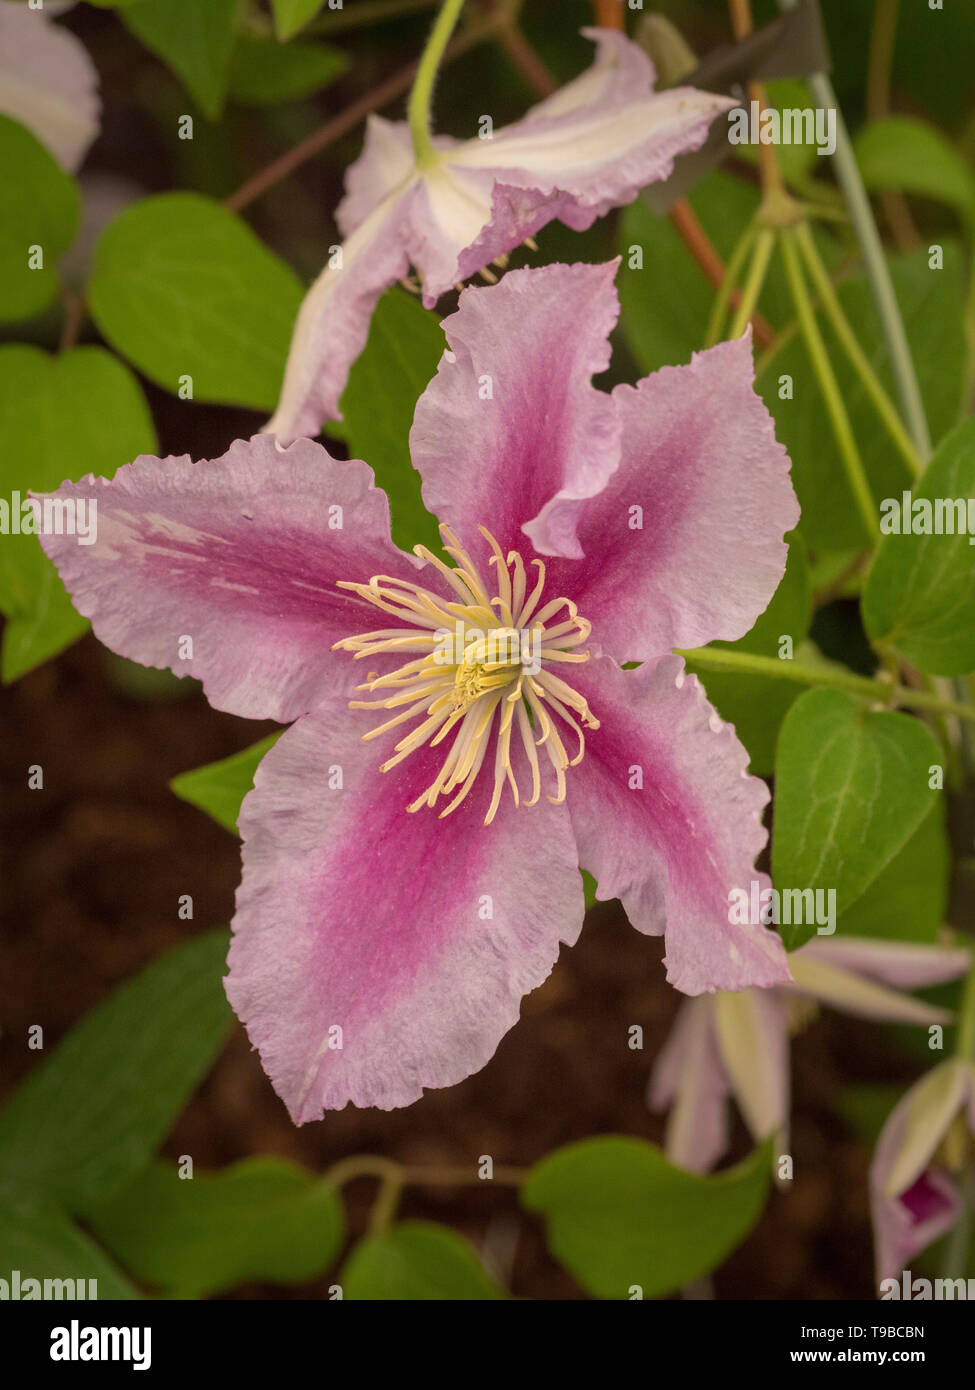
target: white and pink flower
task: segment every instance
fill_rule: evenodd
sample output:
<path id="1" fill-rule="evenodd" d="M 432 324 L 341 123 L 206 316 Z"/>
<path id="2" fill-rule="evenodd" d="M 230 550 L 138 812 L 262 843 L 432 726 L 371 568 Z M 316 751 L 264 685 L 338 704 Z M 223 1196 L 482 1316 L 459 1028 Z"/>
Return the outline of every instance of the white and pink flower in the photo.
<path id="1" fill-rule="evenodd" d="M 49 534 L 42 543 L 100 640 L 131 659 L 199 677 L 213 706 L 244 716 L 295 722 L 264 759 L 242 810 L 243 864 L 226 990 L 296 1122 L 348 1103 L 397 1108 L 482 1068 L 583 922 L 582 864 L 597 878 L 601 898 L 619 897 L 638 931 L 666 935 L 667 978 L 687 994 L 780 984 L 790 977 L 780 937 L 763 926 L 728 923 L 729 890 L 752 881 L 768 788 L 746 772 L 747 753 L 671 649 L 744 634 L 777 588 L 798 511 L 785 452 L 754 386 L 750 339 L 733 340 L 608 394 L 590 380 L 606 368 L 618 308 L 612 263 L 511 271 L 496 287 L 466 290 L 444 327 L 450 348 L 418 405 L 410 442 L 427 506 L 440 516 L 449 564 L 422 547 L 408 556 L 391 543 L 387 500 L 363 461 L 336 462 L 317 442 L 257 436 L 212 462 L 141 457 L 108 479 L 62 485 L 58 496 L 97 495 L 97 543 Z M 542 666 L 534 675 L 520 662 L 488 661 L 476 641 L 453 666 L 437 660 L 441 632 L 463 619 L 466 628 L 537 633 Z"/>

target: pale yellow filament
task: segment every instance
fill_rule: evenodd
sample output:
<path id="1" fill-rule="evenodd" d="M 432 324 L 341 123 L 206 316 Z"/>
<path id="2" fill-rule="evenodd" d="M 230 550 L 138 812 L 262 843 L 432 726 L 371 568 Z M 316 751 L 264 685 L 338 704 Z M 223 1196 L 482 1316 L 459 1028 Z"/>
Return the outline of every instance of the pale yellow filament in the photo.
<path id="1" fill-rule="evenodd" d="M 538 575 L 529 593 L 526 566 L 517 550 L 505 555 L 495 537 L 483 527 L 478 528 L 489 545 L 497 592 L 492 596 L 471 557 L 447 526 L 441 526 L 445 551 L 454 563 L 453 568 L 420 545 L 413 550 L 443 578 L 454 597 L 446 598 L 411 582 L 377 574 L 366 584 L 340 580 L 339 586 L 400 621 L 400 626 L 381 628 L 336 642 L 335 646 L 359 659 L 384 653 L 422 653 L 390 673 L 371 676 L 356 688 L 378 698 L 351 700 L 350 707 L 399 711 L 363 735 L 363 740 L 372 740 L 416 719 L 420 721 L 400 738 L 379 770 L 388 771 L 423 745 L 438 746 L 453 734 L 444 762 L 431 785 L 407 807 L 410 812 L 434 807 L 440 797 L 453 797 L 439 815 L 449 815 L 468 795 L 482 768 L 496 723 L 492 795 L 485 824 L 495 819 L 506 783 L 516 806 L 534 806 L 541 796 L 541 772 L 537 750 L 543 747 L 554 777 L 555 793 L 547 798 L 556 805 L 566 799 L 566 770 L 580 763 L 586 749 L 583 728 L 599 729 L 585 699 L 548 666 L 588 661 L 589 652 L 574 650 L 588 640 L 592 627 L 569 599 L 553 599 L 539 609 L 546 578 L 544 562 L 532 559 Z M 531 773 L 532 791 L 528 800 L 522 796 L 511 760 L 511 739 L 516 725 Z M 570 760 L 552 713 L 573 732 L 579 747 Z M 521 660 L 520 642 L 530 638 L 530 657 L 538 657 L 539 669 Z M 452 642 L 459 623 L 465 636 L 461 650 L 444 642 L 446 633 Z"/>

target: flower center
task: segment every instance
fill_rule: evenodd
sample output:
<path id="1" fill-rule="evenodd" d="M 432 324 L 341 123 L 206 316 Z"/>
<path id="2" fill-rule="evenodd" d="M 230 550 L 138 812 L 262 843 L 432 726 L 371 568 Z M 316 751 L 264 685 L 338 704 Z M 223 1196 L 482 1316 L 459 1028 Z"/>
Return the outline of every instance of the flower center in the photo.
<path id="1" fill-rule="evenodd" d="M 343 581 L 338 584 L 396 619 L 398 625 L 343 639 L 334 645 L 360 659 L 383 653 L 417 654 L 393 672 L 375 675 L 356 688 L 377 698 L 350 701 L 350 708 L 401 710 L 362 737 L 368 741 L 404 724 L 413 724 L 380 770 L 387 771 L 423 745 L 438 746 L 453 736 L 434 782 L 407 808 L 412 813 L 456 792 L 439 815 L 446 816 L 469 795 L 494 739 L 494 787 L 485 825 L 495 818 L 506 783 L 517 807 L 523 801 L 511 758 L 512 737 L 517 733 L 531 773 L 532 793 L 525 806 L 539 801 L 542 777 L 538 749 L 546 755 L 555 784 L 554 805 L 566 799 L 565 770 L 581 762 L 585 749 L 584 727 L 599 729 L 585 699 L 556 673 L 557 666 L 588 661 L 590 653 L 575 650 L 588 640 L 591 626 L 570 600 L 558 598 L 542 605 L 546 565 L 537 557 L 530 562 L 538 571 L 529 593 L 526 566 L 517 550 L 504 555 L 496 539 L 483 527 L 478 528 L 491 547 L 497 592 L 492 597 L 473 561 L 447 526 L 440 526 L 452 567 L 421 546 L 413 547 L 416 554 L 436 567 L 456 597 L 451 600 L 407 581 L 380 575 L 365 584 Z M 579 746 L 571 759 L 562 740 L 563 723 L 575 734 Z"/>

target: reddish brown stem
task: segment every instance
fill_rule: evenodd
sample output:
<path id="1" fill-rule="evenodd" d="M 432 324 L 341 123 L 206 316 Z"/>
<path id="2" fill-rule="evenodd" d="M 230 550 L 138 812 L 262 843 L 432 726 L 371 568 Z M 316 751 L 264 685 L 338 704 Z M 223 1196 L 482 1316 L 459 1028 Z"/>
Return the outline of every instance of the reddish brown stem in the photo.
<path id="1" fill-rule="evenodd" d="M 364 95 L 292 148 L 260 170 L 226 199 L 226 206 L 234 211 L 240 211 L 292 173 L 306 161 L 352 130 L 368 115 L 408 92 L 415 76 L 418 62 L 411 62 Z M 456 37 L 446 50 L 445 61 L 457 56 L 497 31 L 502 24 L 500 19 L 470 28 Z"/>
<path id="2" fill-rule="evenodd" d="M 624 29 L 623 0 L 595 0 L 594 6 L 597 24 L 603 27 Z"/>
<path id="3" fill-rule="evenodd" d="M 543 97 L 549 96 L 557 90 L 558 84 L 543 62 L 517 25 L 506 21 L 501 26 L 498 37 L 500 43 L 509 57 L 531 86 Z"/>

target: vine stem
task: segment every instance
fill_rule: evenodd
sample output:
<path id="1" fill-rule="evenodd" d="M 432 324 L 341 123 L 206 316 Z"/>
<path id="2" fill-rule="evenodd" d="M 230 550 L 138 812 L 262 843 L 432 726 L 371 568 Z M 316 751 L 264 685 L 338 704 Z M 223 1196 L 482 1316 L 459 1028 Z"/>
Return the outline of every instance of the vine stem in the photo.
<path id="1" fill-rule="evenodd" d="M 801 269 L 794 228 L 784 228 L 780 234 L 780 244 L 790 289 L 807 349 L 821 389 L 850 485 L 868 535 L 875 545 L 880 539 L 879 519 L 847 412 L 826 351 Z"/>
<path id="2" fill-rule="evenodd" d="M 322 1181 L 328 1187 L 337 1188 L 365 1176 L 379 1179 L 379 1188 L 369 1216 L 368 1227 L 370 1234 L 382 1234 L 387 1231 L 395 1218 L 403 1190 L 407 1186 L 459 1186 L 482 1181 L 493 1181 L 505 1186 L 521 1186 L 527 1179 L 530 1170 L 508 1165 L 499 1165 L 493 1169 L 491 1179 L 482 1179 L 469 1167 L 410 1167 L 380 1155 L 363 1154 L 350 1156 L 337 1162 L 324 1173 Z"/>
<path id="3" fill-rule="evenodd" d="M 527 1180 L 530 1170 L 512 1165 L 498 1165 L 494 1167 L 491 1179 L 481 1179 L 470 1166 L 411 1167 L 380 1155 L 360 1154 L 341 1159 L 329 1168 L 322 1177 L 328 1186 L 338 1187 L 364 1176 L 376 1177 L 388 1180 L 396 1179 L 404 1186 L 460 1186 L 487 1181 L 494 1181 L 506 1186 L 519 1186 Z"/>
<path id="4" fill-rule="evenodd" d="M 765 196 L 784 193 L 784 187 L 774 147 L 760 142 L 758 148 L 759 163 L 762 186 Z M 735 38 L 740 41 L 747 37 L 753 31 L 753 24 L 750 0 L 728 0 L 729 13 Z M 769 106 L 764 84 L 753 81 L 748 83 L 748 92 L 750 99 L 757 102 L 760 114 Z"/>
<path id="5" fill-rule="evenodd" d="M 412 61 L 355 101 L 300 142 L 257 172 L 226 199 L 225 206 L 234 211 L 240 211 L 290 175 L 304 163 L 352 130 L 371 113 L 390 103 L 409 91 L 419 66 Z M 446 59 L 456 57 L 496 34 L 505 22 L 505 13 L 500 12 L 490 18 L 468 27 L 451 42 L 445 54 Z"/>
<path id="6" fill-rule="evenodd" d="M 85 300 L 81 295 L 71 290 L 62 288 L 60 297 L 65 314 L 58 345 L 58 354 L 68 352 L 77 345 L 87 311 Z"/>
<path id="7" fill-rule="evenodd" d="M 975 721 L 975 709 L 959 702 L 944 700 L 932 692 L 903 687 L 888 680 L 881 680 L 826 666 L 807 666 L 802 663 L 735 650 L 715 647 L 704 647 L 696 649 L 678 649 L 677 654 L 705 669 L 759 675 L 805 685 L 832 688 L 863 697 L 892 708 L 905 707 L 952 715 L 964 720 Z"/>
<path id="8" fill-rule="evenodd" d="M 807 223 L 797 223 L 795 233 L 799 248 L 825 311 L 837 336 L 890 435 L 913 475 L 918 477 L 923 469 L 916 449 L 899 416 L 863 351 L 846 317 L 820 256 Z"/>
<path id="9" fill-rule="evenodd" d="M 753 313 L 764 283 L 775 242 L 775 234 L 770 228 L 762 227 L 757 231 L 751 265 L 742 291 L 741 298 L 732 323 L 729 336 L 733 339 L 740 337 Z"/>
<path id="10" fill-rule="evenodd" d="M 959 1012 L 959 1021 L 956 1042 L 956 1055 L 963 1060 L 975 1063 L 975 963 L 967 976 Z"/>
<path id="11" fill-rule="evenodd" d="M 449 41 L 464 5 L 464 0 L 444 0 L 420 59 L 408 104 L 408 121 L 418 168 L 423 168 L 434 161 L 435 153 L 432 142 L 431 119 L 431 107 L 434 84 Z"/>
<path id="12" fill-rule="evenodd" d="M 728 273 L 687 198 L 680 198 L 673 203 L 669 210 L 668 215 L 674 227 L 712 285 L 719 290 L 725 285 Z M 761 346 L 768 348 L 776 341 L 776 334 L 765 318 L 756 309 L 751 318 L 756 340 Z M 730 292 L 730 303 L 737 304 L 737 291 L 732 288 Z"/>
<path id="13" fill-rule="evenodd" d="M 806 79 L 818 106 L 835 111 L 836 123 L 836 147 L 832 159 L 858 241 L 875 302 L 879 313 L 906 424 L 921 460 L 927 460 L 931 452 L 931 443 L 921 395 L 907 338 L 880 238 L 842 114 L 831 82 L 825 74 L 817 73 Z M 780 9 L 794 9 L 798 0 L 779 0 Z"/>
<path id="14" fill-rule="evenodd" d="M 726 271 L 718 292 L 714 299 L 706 330 L 704 343 L 705 349 L 714 346 L 717 341 L 732 296 L 757 232 L 757 223 L 753 218 L 747 225 L 729 259 Z"/>

